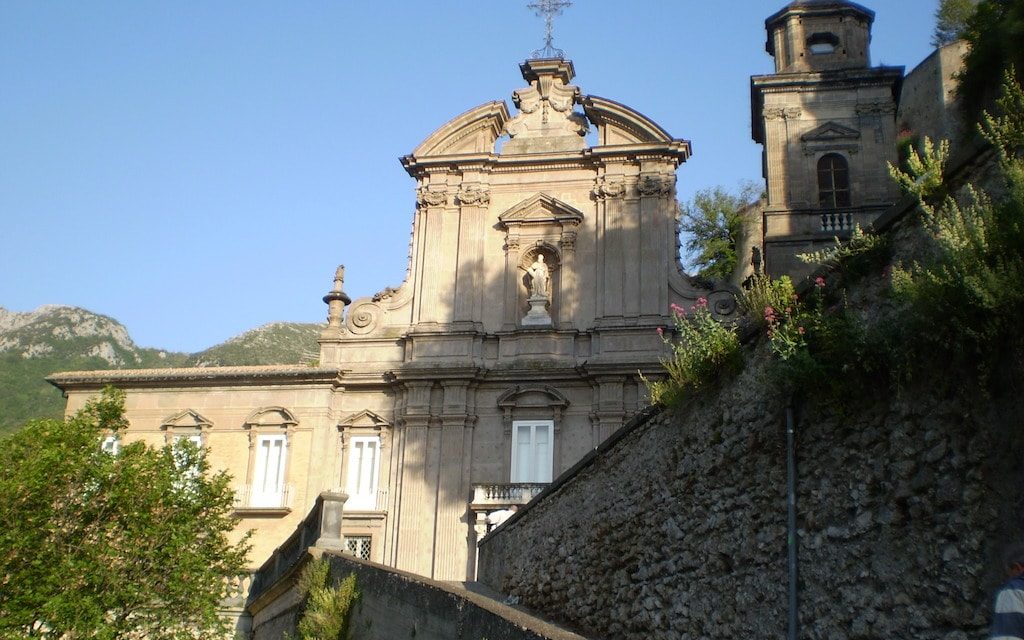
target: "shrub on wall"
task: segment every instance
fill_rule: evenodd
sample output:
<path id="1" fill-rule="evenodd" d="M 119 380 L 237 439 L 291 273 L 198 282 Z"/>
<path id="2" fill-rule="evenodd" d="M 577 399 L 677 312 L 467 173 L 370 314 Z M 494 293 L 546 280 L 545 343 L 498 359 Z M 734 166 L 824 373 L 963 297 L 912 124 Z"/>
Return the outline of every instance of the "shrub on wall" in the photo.
<path id="1" fill-rule="evenodd" d="M 675 331 L 673 337 L 659 327 L 659 333 L 672 350 L 672 356 L 662 362 L 668 375 L 666 379 L 651 382 L 647 382 L 652 402 L 668 406 L 675 406 L 689 393 L 706 385 L 723 375 L 738 371 L 742 362 L 738 338 L 735 327 L 721 323 L 712 316 L 706 299 L 700 298 L 688 313 L 677 305 L 672 305 L 672 314 Z"/>
<path id="2" fill-rule="evenodd" d="M 344 578 L 336 588 L 330 584 L 330 563 L 322 558 L 308 562 L 299 578 L 298 589 L 304 598 L 304 607 L 297 626 L 298 636 L 297 640 L 343 640 L 348 638 L 349 614 L 352 606 L 359 597 L 354 573 Z"/>

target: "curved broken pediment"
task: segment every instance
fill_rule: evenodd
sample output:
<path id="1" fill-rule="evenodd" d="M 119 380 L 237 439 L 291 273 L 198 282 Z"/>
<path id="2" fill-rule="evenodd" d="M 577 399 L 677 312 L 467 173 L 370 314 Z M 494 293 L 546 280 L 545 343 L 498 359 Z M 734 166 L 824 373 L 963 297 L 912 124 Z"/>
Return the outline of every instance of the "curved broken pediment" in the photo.
<path id="1" fill-rule="evenodd" d="M 674 142 L 673 137 L 661 127 L 642 114 L 627 106 L 609 99 L 588 95 L 580 99 L 588 118 L 598 129 L 598 145 L 615 145 L 645 143 L 659 143 Z"/>
<path id="2" fill-rule="evenodd" d="M 495 144 L 510 116 L 508 108 L 503 101 L 492 101 L 469 110 L 454 118 L 427 137 L 407 158 L 473 153 L 488 153 L 493 152 Z"/>
<path id="3" fill-rule="evenodd" d="M 289 410 L 278 406 L 266 407 L 255 410 L 245 421 L 244 426 L 248 428 L 264 426 L 281 426 L 285 427 L 298 425 L 298 421 Z"/>
<path id="4" fill-rule="evenodd" d="M 497 405 L 502 408 L 525 407 L 557 407 L 563 409 L 569 405 L 569 401 L 561 392 L 554 388 L 546 385 L 518 385 L 501 394 L 497 400 Z"/>

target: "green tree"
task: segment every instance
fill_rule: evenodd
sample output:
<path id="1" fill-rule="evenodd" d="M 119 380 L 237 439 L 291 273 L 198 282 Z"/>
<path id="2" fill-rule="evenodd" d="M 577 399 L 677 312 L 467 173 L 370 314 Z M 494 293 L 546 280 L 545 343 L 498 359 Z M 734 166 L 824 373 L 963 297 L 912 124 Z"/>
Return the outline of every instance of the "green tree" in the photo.
<path id="1" fill-rule="evenodd" d="M 961 38 L 966 30 L 968 21 L 974 13 L 978 0 L 941 0 L 935 14 L 936 24 L 931 44 L 937 48 L 953 42 Z"/>
<path id="2" fill-rule="evenodd" d="M 135 638 L 164 639 L 221 637 L 229 631 L 217 612 L 225 578 L 242 572 L 248 547 L 246 540 L 231 545 L 226 535 L 235 527 L 229 476 L 210 472 L 203 452 L 192 445 L 155 449 L 137 441 L 122 447 L 116 455 L 101 450 L 101 440 L 124 429 L 123 393 L 109 388 L 68 420 L 39 419 L 0 443 L 0 623 L 0 638 Z"/>
<path id="3" fill-rule="evenodd" d="M 680 229 L 685 239 L 686 264 L 689 269 L 695 270 L 698 277 L 713 279 L 726 279 L 733 273 L 737 263 L 737 247 L 745 235 L 749 216 L 754 213 L 750 206 L 760 197 L 761 189 L 754 182 L 741 183 L 738 193 L 732 193 L 721 187 L 716 187 L 698 191 L 690 202 L 681 205 L 681 218 Z"/>
<path id="4" fill-rule="evenodd" d="M 980 118 L 983 110 L 993 108 L 996 99 L 1000 94 L 1004 73 L 1011 68 L 1015 69 L 1015 78 L 1018 83 L 1024 81 L 1024 48 L 1020 45 L 1024 40 L 1024 0 L 981 0 L 977 5 L 975 13 L 968 19 L 963 38 L 970 43 L 970 50 L 964 60 L 964 68 L 959 77 L 958 93 L 966 122 L 972 127 Z"/>

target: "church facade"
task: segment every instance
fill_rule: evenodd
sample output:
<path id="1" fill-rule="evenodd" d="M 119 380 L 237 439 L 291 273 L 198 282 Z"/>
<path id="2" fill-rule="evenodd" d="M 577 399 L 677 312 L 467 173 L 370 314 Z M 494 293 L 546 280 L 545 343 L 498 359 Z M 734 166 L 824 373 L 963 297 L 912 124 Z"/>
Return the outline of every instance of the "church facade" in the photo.
<path id="1" fill-rule="evenodd" d="M 351 553 L 438 580 L 463 580 L 474 575 L 476 542 L 486 531 L 486 514 L 529 499 L 647 404 L 642 374 L 657 376 L 666 347 L 656 329 L 671 324 L 670 305 L 689 307 L 705 297 L 715 315 L 726 319 L 737 311 L 734 291 L 698 289 L 680 269 L 677 242 L 676 170 L 690 156 L 690 146 L 627 105 L 584 93 L 573 83 L 573 62 L 553 57 L 521 64 L 525 86 L 513 92 L 514 114 L 502 100 L 484 103 L 445 123 L 401 161 L 415 183 L 417 201 L 406 281 L 370 297 L 351 301 L 344 291 L 344 270 L 340 268 L 325 299 L 329 309 L 317 368 L 294 366 L 69 372 L 50 377 L 67 394 L 70 413 L 109 383 L 126 390 L 129 429 L 122 437 L 164 444 L 187 438 L 207 448 L 212 467 L 225 469 L 236 478 L 239 531 L 256 529 L 252 559 L 255 567 L 293 531 L 323 490 L 348 494 L 341 531 Z M 597 145 L 588 146 L 584 135 L 596 128 Z"/>
<path id="2" fill-rule="evenodd" d="M 473 578 L 476 542 L 487 532 L 487 513 L 525 502 L 648 404 L 642 375 L 658 375 L 667 349 L 656 329 L 671 324 L 670 305 L 688 308 L 704 297 L 717 318 L 730 319 L 738 310 L 734 288 L 700 289 L 680 270 L 675 173 L 690 155 L 690 145 L 623 103 L 585 93 L 575 85 L 572 61 L 545 57 L 521 64 L 525 86 L 512 93 L 513 112 L 504 101 L 485 102 L 442 125 L 401 161 L 417 192 L 408 268 L 403 284 L 352 302 L 344 290 L 344 270 L 340 267 L 325 298 L 329 319 L 321 335 L 319 365 L 68 372 L 49 378 L 67 394 L 69 414 L 109 383 L 127 391 L 128 439 L 160 445 L 188 438 L 207 449 L 212 466 L 230 472 L 237 481 L 238 532 L 254 529 L 252 565 L 257 566 L 290 535 L 323 491 L 346 493 L 342 531 L 348 551 L 367 559 L 444 581 Z M 895 159 L 896 112 L 903 68 L 869 66 L 871 11 L 845 0 L 796 0 L 767 19 L 768 51 L 775 57 L 776 73 L 751 78 L 753 136 L 763 146 L 767 197 L 756 252 L 771 275 L 801 271 L 793 254 L 817 248 L 880 214 L 897 196 L 884 164 Z"/>

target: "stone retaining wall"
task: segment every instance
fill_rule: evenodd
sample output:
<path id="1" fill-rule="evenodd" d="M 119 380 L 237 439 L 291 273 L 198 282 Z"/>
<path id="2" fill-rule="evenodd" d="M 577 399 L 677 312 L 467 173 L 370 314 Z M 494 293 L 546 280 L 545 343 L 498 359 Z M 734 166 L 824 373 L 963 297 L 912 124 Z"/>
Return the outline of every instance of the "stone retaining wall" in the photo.
<path id="1" fill-rule="evenodd" d="M 451 585 L 344 556 L 325 554 L 331 564 L 331 578 L 335 583 L 354 572 L 360 599 L 354 606 L 349 629 L 350 637 L 362 640 L 393 640 L 401 638 L 414 638 L 418 640 L 587 640 L 581 636 L 553 626 L 526 613 L 501 604 L 488 598 Z"/>
<path id="2" fill-rule="evenodd" d="M 687 638 L 782 638 L 786 634 L 787 598 L 784 401 L 767 391 L 764 352 L 745 372 L 699 404 L 628 427 L 615 444 L 560 479 L 560 484 L 481 542 L 479 580 L 520 599 L 523 604 L 596 637 L 632 639 Z M 798 414 L 798 508 L 801 638 L 984 638 L 993 591 L 1001 579 L 997 558 L 1005 545 L 1021 532 L 1020 416 L 1024 407 L 1012 392 L 990 403 L 985 415 L 967 415 L 963 407 L 926 389 L 906 389 L 902 395 Z"/>

